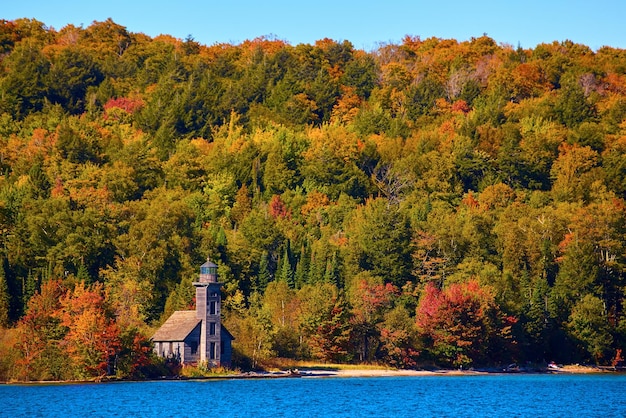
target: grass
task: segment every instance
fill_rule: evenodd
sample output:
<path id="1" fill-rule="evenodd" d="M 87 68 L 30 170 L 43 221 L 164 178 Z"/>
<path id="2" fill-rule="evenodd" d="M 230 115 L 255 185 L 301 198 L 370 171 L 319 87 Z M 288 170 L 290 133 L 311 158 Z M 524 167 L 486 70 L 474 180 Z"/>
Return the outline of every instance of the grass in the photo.
<path id="1" fill-rule="evenodd" d="M 181 377 L 192 378 L 212 377 L 234 375 L 240 372 L 237 370 L 233 370 L 223 367 L 216 367 L 212 368 L 202 364 L 199 364 L 195 366 L 189 366 L 182 367 L 179 374 Z"/>

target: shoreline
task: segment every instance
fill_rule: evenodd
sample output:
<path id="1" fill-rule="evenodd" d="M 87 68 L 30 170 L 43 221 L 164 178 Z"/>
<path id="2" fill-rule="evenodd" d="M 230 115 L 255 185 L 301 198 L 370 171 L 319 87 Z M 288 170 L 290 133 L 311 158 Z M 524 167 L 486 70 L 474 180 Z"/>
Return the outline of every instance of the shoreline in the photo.
<path id="1" fill-rule="evenodd" d="M 569 365 L 552 369 L 530 369 L 514 371 L 508 371 L 501 369 L 469 369 L 465 370 L 457 369 L 441 369 L 425 370 L 403 369 L 325 369 L 318 368 L 314 369 L 304 368 L 294 371 L 265 372 L 277 377 L 385 377 L 454 376 L 490 375 L 507 374 L 589 374 L 612 373 L 619 373 L 621 370 L 615 370 L 593 366 Z"/>
<path id="2" fill-rule="evenodd" d="M 73 381 L 0 381 L 0 384 L 13 385 L 48 385 L 81 384 L 93 384 L 123 382 L 177 381 L 188 380 L 192 381 L 203 380 L 256 379 L 289 378 L 345 378 L 398 377 L 449 376 L 501 375 L 512 374 L 524 375 L 537 374 L 611 374 L 622 373 L 626 370 L 609 367 L 569 365 L 554 369 L 533 369 L 514 371 L 510 371 L 495 369 L 470 369 L 466 370 L 452 369 L 417 370 L 411 369 L 345 368 L 306 368 L 274 371 L 252 372 L 247 372 L 188 377 L 184 376 L 175 376 L 141 380 L 125 379 L 109 379 Z"/>

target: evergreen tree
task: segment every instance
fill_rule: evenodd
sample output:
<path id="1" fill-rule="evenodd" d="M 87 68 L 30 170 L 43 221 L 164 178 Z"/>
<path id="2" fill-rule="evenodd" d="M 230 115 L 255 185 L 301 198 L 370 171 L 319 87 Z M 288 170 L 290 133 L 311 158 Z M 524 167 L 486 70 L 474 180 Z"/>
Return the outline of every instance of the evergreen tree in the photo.
<path id="1" fill-rule="evenodd" d="M 308 245 L 304 244 L 301 248 L 299 258 L 297 262 L 295 271 L 294 276 L 294 280 L 296 288 L 299 289 L 307 283 L 308 283 L 308 277 L 310 258 L 310 253 Z"/>
<path id="2" fill-rule="evenodd" d="M 256 288 L 255 290 L 254 285 L 252 291 L 264 292 L 268 284 L 272 281 L 272 277 L 269 268 L 269 255 L 265 250 L 261 255 L 258 271 Z"/>
<path id="3" fill-rule="evenodd" d="M 3 257 L 0 260 L 0 328 L 8 326 L 9 322 L 10 302 L 10 298 L 9 291 L 4 268 Z"/>
<path id="4" fill-rule="evenodd" d="M 344 287 L 344 284 L 340 272 L 337 255 L 338 251 L 334 251 L 332 256 L 327 262 L 325 271 L 324 276 L 324 282 L 331 283 L 335 285 L 340 289 Z"/>
<path id="5" fill-rule="evenodd" d="M 326 260 L 320 252 L 319 250 L 313 249 L 311 252 L 309 265 L 308 280 L 308 284 L 314 284 L 319 283 L 323 281 L 324 275 L 326 268 Z"/>
<path id="6" fill-rule="evenodd" d="M 530 302 L 526 307 L 526 316 L 524 326 L 524 330 L 528 336 L 530 346 L 527 351 L 532 358 L 537 361 L 545 360 L 551 356 L 549 344 L 549 335 L 554 322 L 551 313 L 550 305 L 551 301 L 549 293 L 550 289 L 547 282 L 544 278 L 538 278 L 535 283 Z"/>
<path id="7" fill-rule="evenodd" d="M 577 82 L 573 81 L 563 86 L 560 93 L 559 98 L 555 106 L 555 112 L 558 119 L 562 124 L 570 128 L 574 127 L 583 122 L 591 120 L 595 114 L 595 108 L 587 99 L 581 86 Z"/>
<path id="8" fill-rule="evenodd" d="M 22 286 L 22 304 L 25 309 L 28 304 L 28 302 L 38 289 L 38 284 L 37 278 L 33 274 L 30 270 L 26 278 L 27 279 L 23 279 Z"/>
<path id="9" fill-rule="evenodd" d="M 287 241 L 284 252 L 280 260 L 279 266 L 277 271 L 276 278 L 277 281 L 283 281 L 287 283 L 291 289 L 295 289 L 295 280 L 294 273 L 291 262 L 290 257 L 290 248 L 289 241 Z"/>
<path id="10" fill-rule="evenodd" d="M 89 284 L 90 283 L 92 282 L 92 279 L 87 268 L 84 263 L 81 263 L 78 268 L 76 275 L 76 277 L 78 280 Z"/>

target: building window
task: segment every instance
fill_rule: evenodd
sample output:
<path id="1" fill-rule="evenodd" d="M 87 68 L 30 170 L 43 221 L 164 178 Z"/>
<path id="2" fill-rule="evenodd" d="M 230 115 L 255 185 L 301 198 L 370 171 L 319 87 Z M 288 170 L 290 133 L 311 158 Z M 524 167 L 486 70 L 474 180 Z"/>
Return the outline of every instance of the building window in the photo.
<path id="1" fill-rule="evenodd" d="M 216 302 L 214 301 L 210 301 L 209 306 L 209 314 L 211 315 L 215 315 L 216 313 Z"/>
<path id="2" fill-rule="evenodd" d="M 209 335 L 216 335 L 216 323 L 214 322 L 210 322 L 209 325 Z"/>
<path id="3" fill-rule="evenodd" d="M 192 341 L 188 343 L 190 344 L 189 345 L 191 350 L 191 355 L 193 355 L 197 354 L 198 348 L 198 342 L 196 341 Z"/>
<path id="4" fill-rule="evenodd" d="M 211 360 L 215 360 L 216 358 L 216 344 L 215 342 L 211 342 L 210 345 L 209 355 Z"/>
<path id="5" fill-rule="evenodd" d="M 210 295 L 212 297 L 218 297 L 218 293 L 216 292 L 211 292 Z"/>

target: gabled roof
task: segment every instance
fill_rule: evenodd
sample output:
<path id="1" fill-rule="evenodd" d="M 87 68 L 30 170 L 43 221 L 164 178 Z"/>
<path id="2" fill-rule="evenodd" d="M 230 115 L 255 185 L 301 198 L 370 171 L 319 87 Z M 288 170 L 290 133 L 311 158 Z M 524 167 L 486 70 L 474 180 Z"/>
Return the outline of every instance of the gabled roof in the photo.
<path id="1" fill-rule="evenodd" d="M 183 341 L 195 328 L 201 321 L 201 320 L 196 317 L 196 310 L 187 310 L 185 311 L 175 311 L 159 329 L 155 333 L 152 338 L 153 341 Z"/>
<path id="2" fill-rule="evenodd" d="M 223 326 L 225 325 L 221 325 L 222 338 L 223 337 L 225 337 L 230 339 L 231 340 L 235 340 L 235 337 Z"/>

